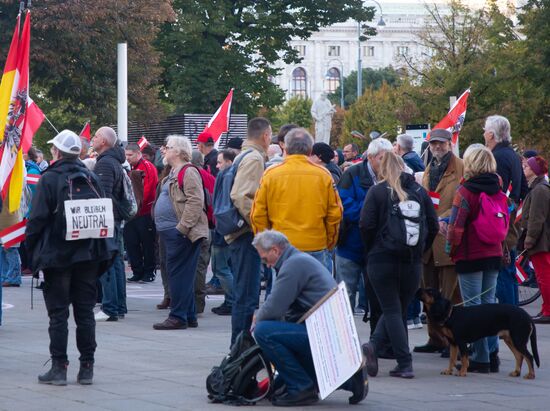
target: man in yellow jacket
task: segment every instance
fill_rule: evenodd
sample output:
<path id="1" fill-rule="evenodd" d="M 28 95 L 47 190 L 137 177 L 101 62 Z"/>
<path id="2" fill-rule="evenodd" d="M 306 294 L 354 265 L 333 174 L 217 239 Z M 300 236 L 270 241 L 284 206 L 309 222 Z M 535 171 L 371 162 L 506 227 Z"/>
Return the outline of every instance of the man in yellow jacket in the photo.
<path id="1" fill-rule="evenodd" d="M 336 245 L 339 226 L 342 216 L 342 204 L 330 174 L 324 167 L 311 163 L 308 159 L 314 142 L 312 137 L 304 128 L 297 128 L 290 131 L 285 137 L 285 146 L 286 156 L 283 162 L 267 169 L 263 176 L 252 207 L 251 216 L 252 227 L 255 234 L 267 229 L 273 229 L 284 233 L 294 247 L 313 256 L 332 272 L 332 262 L 329 250 Z"/>

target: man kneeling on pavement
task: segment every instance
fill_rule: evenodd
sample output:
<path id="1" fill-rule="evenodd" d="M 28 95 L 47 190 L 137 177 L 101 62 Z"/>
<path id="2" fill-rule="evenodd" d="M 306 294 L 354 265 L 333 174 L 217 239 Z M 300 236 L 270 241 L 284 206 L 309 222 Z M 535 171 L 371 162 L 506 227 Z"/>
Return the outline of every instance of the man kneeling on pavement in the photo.
<path id="1" fill-rule="evenodd" d="M 316 259 L 292 246 L 285 235 L 275 230 L 265 230 L 255 236 L 252 244 L 257 250 L 264 264 L 274 268 L 277 274 L 273 284 L 271 293 L 265 302 L 257 312 L 253 321 L 252 328 L 257 342 L 268 359 L 273 363 L 279 375 L 275 385 L 280 387 L 275 392 L 272 402 L 276 406 L 297 406 L 313 404 L 318 401 L 316 377 L 305 323 L 296 323 L 300 318 L 337 284 L 327 269 Z M 352 404 L 357 404 L 365 398 L 368 391 L 365 383 L 367 371 L 362 367 L 339 388 L 353 392 L 348 401 Z"/>

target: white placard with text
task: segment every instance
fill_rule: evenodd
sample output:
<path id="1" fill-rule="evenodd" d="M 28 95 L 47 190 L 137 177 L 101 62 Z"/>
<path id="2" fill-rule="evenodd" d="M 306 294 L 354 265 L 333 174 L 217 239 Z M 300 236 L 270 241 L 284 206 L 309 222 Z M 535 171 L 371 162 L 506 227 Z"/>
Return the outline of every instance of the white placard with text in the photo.
<path id="1" fill-rule="evenodd" d="M 66 200 L 64 203 L 67 230 L 65 239 L 68 241 L 93 238 L 112 238 L 114 235 L 114 227 L 113 204 L 111 199 L 107 198 L 99 198 L 95 199 L 75 200 Z"/>

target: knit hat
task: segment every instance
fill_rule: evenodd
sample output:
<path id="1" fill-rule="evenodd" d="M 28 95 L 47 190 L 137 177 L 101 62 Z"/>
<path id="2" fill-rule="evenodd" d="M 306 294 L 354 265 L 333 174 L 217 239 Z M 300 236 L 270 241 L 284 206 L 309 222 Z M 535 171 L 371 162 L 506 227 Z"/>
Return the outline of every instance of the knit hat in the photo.
<path id="1" fill-rule="evenodd" d="M 525 150 L 523 154 L 523 157 L 526 159 L 537 156 L 538 154 L 539 153 L 535 150 L 529 149 L 530 150 Z"/>
<path id="2" fill-rule="evenodd" d="M 548 171 L 548 163 L 543 157 L 539 156 L 534 156 L 536 157 L 531 157 L 527 159 L 527 163 L 533 172 L 534 173 L 538 176 L 540 176 L 545 175 Z"/>
<path id="3" fill-rule="evenodd" d="M 239 137 L 234 137 L 236 138 L 231 138 L 227 143 L 226 148 L 229 148 L 241 150 L 243 142 L 243 139 Z"/>
<path id="4" fill-rule="evenodd" d="M 318 142 L 313 145 L 312 149 L 312 153 L 313 155 L 317 155 L 324 163 L 329 163 L 334 157 L 334 152 L 332 148 L 326 143 L 322 142 Z"/>
<path id="5" fill-rule="evenodd" d="M 452 138 L 452 133 L 449 131 L 445 129 L 432 129 L 429 135 L 429 141 L 435 141 L 446 142 L 451 140 Z"/>
<path id="6" fill-rule="evenodd" d="M 197 143 L 214 143 L 214 140 L 212 134 L 208 131 L 204 131 L 199 134 L 197 139 Z"/>

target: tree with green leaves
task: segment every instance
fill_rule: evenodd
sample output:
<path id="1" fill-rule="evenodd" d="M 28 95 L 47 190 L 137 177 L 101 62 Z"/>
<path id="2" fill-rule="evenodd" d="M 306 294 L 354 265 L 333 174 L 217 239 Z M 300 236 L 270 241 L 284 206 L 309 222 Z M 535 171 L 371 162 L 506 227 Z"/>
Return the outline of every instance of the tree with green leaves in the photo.
<path id="1" fill-rule="evenodd" d="M 278 130 L 282 125 L 289 124 L 296 124 L 307 129 L 311 129 L 312 125 L 312 118 L 311 114 L 312 100 L 308 98 L 297 97 L 293 97 L 280 106 L 275 109 L 268 115 L 271 120 L 273 129 Z"/>
<path id="2" fill-rule="evenodd" d="M 159 97 L 161 68 L 159 64 L 160 54 L 154 47 L 154 41 L 162 23 L 175 19 L 169 0 L 154 1 L 148 0 L 119 0 L 115 2 L 107 0 L 96 0 L 92 2 L 81 0 L 34 0 L 32 4 L 30 83 L 31 96 L 52 122 L 59 128 L 72 128 L 78 132 L 86 120 L 91 120 L 94 126 L 116 123 L 116 86 L 117 70 L 116 65 L 117 43 L 128 42 L 128 78 L 129 120 L 142 121 L 162 117 L 162 108 Z M 19 2 L 0 0 L 0 64 L 4 64 L 15 23 Z M 35 141 L 48 139 L 54 131 L 45 123 L 41 128 Z"/>
<path id="3" fill-rule="evenodd" d="M 396 87 L 400 85 L 401 81 L 400 74 L 390 66 L 380 69 L 362 68 L 362 90 L 370 89 L 377 90 L 385 83 L 391 87 Z M 347 108 L 357 100 L 357 71 L 352 71 L 348 76 L 344 77 L 344 103 Z M 332 103 L 340 105 L 341 90 L 339 86 L 334 93 L 331 93 L 328 97 Z"/>
<path id="4" fill-rule="evenodd" d="M 233 111 L 256 115 L 261 107 L 269 109 L 281 105 L 284 96 L 283 91 L 270 80 L 279 73 L 273 64 L 281 59 L 288 64 L 300 62 L 297 51 L 292 48 L 291 40 L 297 38 L 305 39 L 320 28 L 351 19 L 367 22 L 373 18 L 374 11 L 373 7 L 365 7 L 362 0 L 262 0 L 253 2 L 238 0 L 174 0 L 173 5 L 176 15 L 175 23 L 165 24 L 158 41 L 158 47 L 163 53 L 162 63 L 164 70 L 163 98 L 175 106 L 177 112 L 214 112 L 230 88 L 234 87 Z"/>

